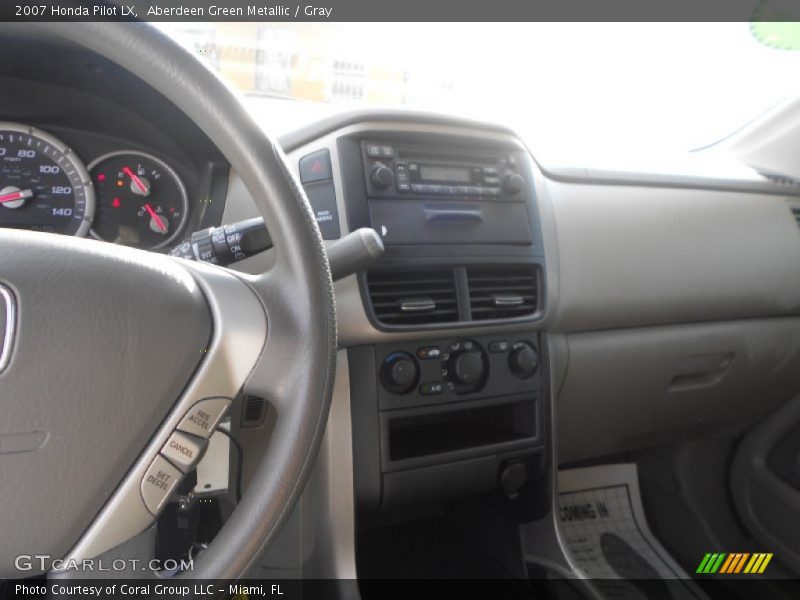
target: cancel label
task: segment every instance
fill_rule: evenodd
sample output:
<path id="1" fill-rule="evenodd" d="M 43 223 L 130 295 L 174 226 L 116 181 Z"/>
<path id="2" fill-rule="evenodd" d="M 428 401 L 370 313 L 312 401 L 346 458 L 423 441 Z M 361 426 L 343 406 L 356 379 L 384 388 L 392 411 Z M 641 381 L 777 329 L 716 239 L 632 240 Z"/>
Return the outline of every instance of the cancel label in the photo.
<path id="1" fill-rule="evenodd" d="M 176 440 L 172 440 L 169 445 L 174 449 L 180 453 L 190 458 L 193 458 L 194 454 L 193 450 L 183 445 Z"/>

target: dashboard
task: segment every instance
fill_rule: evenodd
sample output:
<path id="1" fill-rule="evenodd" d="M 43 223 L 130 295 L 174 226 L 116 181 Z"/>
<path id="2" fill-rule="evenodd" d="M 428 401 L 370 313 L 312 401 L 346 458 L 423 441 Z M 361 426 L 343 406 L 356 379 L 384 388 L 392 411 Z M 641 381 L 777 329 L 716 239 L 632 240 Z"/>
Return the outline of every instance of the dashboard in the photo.
<path id="1" fill-rule="evenodd" d="M 800 210 L 797 188 L 755 178 L 751 180 L 595 172 L 540 166 L 517 135 L 505 128 L 448 117 L 398 111 L 357 111 L 317 122 L 279 137 L 328 243 L 360 227 L 372 227 L 382 236 L 387 252 L 370 270 L 335 283 L 340 345 L 347 357 L 346 387 L 351 399 L 355 488 L 361 506 L 373 510 L 404 505 L 415 498 L 493 490 L 507 480 L 533 482 L 547 475 L 549 462 L 573 463 L 745 425 L 781 402 L 790 390 L 800 388 L 800 358 L 794 350 L 800 335 L 800 238 L 792 210 Z M 46 40 L 20 45 L 10 36 L 0 42 L 5 59 L 0 66 L 0 225 L 89 237 L 162 252 L 190 233 L 259 216 L 251 195 L 207 136 L 160 94 L 115 66 L 70 46 L 53 51 Z M 260 272 L 270 264 L 272 250 L 233 264 L 241 272 Z M 24 67 L 34 62 L 44 66 L 34 79 Z M 57 67 L 46 58 L 60 55 Z"/>

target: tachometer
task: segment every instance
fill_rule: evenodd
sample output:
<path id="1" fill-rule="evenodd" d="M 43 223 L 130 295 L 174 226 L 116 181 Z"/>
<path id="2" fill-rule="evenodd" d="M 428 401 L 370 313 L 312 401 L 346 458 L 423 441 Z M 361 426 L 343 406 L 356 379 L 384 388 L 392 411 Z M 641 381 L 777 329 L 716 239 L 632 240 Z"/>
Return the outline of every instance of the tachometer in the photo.
<path id="1" fill-rule="evenodd" d="M 184 225 L 188 210 L 188 199 L 185 186 L 174 170 L 158 158 L 145 153 L 133 151 L 121 151 L 105 155 L 92 162 L 89 168 L 97 194 L 97 209 L 91 235 L 103 240 L 143 248 L 159 248 L 170 244 L 180 233 Z"/>
<path id="2" fill-rule="evenodd" d="M 26 125 L 16 123 L 0 122 L 0 226 L 80 236 L 86 235 L 90 229 L 95 204 L 92 183 L 86 168 L 64 143 L 49 134 Z"/>

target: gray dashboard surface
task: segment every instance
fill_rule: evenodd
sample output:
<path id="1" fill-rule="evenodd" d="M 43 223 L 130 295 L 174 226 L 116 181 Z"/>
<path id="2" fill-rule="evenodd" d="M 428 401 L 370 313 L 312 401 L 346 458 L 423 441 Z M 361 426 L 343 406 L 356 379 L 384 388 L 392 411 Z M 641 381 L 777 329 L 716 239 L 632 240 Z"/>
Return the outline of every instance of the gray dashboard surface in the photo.
<path id="1" fill-rule="evenodd" d="M 560 259 L 560 291 L 556 330 L 569 332 L 800 314 L 800 233 L 787 201 L 779 196 L 717 191 L 637 186 L 585 185 L 548 182 L 548 190 L 555 214 Z"/>

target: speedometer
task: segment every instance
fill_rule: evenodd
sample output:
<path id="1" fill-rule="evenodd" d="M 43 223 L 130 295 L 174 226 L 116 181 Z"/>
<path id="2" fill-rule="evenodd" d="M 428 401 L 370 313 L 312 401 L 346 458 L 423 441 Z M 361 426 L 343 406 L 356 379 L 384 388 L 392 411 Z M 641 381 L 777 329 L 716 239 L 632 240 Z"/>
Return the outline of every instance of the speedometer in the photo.
<path id="1" fill-rule="evenodd" d="M 86 168 L 65 144 L 49 134 L 26 125 L 0 121 L 0 226 L 80 236 L 85 236 L 90 229 L 94 211 L 95 201 L 92 183 Z"/>

